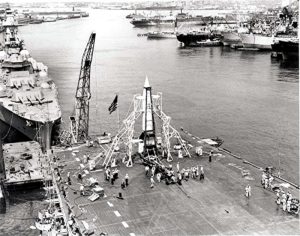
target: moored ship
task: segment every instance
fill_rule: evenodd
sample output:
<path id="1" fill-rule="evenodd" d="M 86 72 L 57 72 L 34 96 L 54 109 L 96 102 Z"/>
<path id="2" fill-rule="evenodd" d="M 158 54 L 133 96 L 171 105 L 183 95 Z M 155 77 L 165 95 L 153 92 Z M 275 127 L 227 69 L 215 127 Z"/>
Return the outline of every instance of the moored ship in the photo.
<path id="1" fill-rule="evenodd" d="M 282 39 L 277 41 L 273 44 L 272 45 L 272 49 L 274 52 L 281 53 L 283 61 L 284 60 L 299 60 L 299 39 L 297 38 L 293 38 L 284 40 Z"/>
<path id="2" fill-rule="evenodd" d="M 142 16 L 134 18 L 133 19 L 130 23 L 134 25 L 136 27 L 155 26 L 158 25 L 166 25 L 175 24 L 175 18 L 171 16 L 164 16 L 156 15 L 158 16 L 148 17 Z"/>
<path id="3" fill-rule="evenodd" d="M 205 46 L 206 45 L 201 43 L 206 42 L 207 42 L 207 46 L 217 46 L 221 43 L 219 39 L 221 38 L 221 36 L 210 32 L 211 31 L 192 31 L 194 32 L 182 33 L 178 33 L 177 36 L 177 40 L 182 43 L 185 45 L 183 46 L 197 46 L 197 45 L 201 46 Z"/>
<path id="4" fill-rule="evenodd" d="M 4 142 L 11 142 L 33 140 L 39 141 L 44 151 L 49 149 L 55 140 L 54 136 L 58 136 L 58 132 L 61 115 L 61 111 L 58 101 L 58 94 L 57 89 L 52 79 L 48 76 L 47 72 L 48 68 L 42 63 L 34 60 L 26 49 L 23 41 L 18 36 L 18 25 L 11 11 L 7 9 L 5 21 L 3 23 L 4 31 L 1 36 L 0 67 L 0 134 Z"/>
<path id="5" fill-rule="evenodd" d="M 250 33 L 248 34 L 240 34 L 241 40 L 242 43 L 244 48 L 256 48 L 262 50 L 270 50 L 272 49 L 271 45 L 272 45 L 274 41 L 274 37 L 266 35 Z"/>

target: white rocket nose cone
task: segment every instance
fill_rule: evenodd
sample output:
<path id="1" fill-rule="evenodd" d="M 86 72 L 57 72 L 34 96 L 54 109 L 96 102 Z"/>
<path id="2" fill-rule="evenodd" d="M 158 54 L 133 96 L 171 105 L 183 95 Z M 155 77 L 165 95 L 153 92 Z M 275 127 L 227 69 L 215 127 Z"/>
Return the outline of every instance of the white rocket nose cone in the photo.
<path id="1" fill-rule="evenodd" d="M 150 87 L 149 83 L 148 78 L 146 75 L 144 86 L 144 88 L 149 88 Z"/>

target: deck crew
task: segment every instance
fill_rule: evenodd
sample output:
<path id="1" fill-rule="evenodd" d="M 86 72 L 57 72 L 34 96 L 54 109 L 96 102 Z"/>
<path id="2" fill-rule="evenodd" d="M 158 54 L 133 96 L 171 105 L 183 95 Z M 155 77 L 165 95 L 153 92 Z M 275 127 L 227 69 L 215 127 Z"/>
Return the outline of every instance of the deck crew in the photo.
<path id="1" fill-rule="evenodd" d="M 248 184 L 245 189 L 245 194 L 248 199 L 251 195 L 251 186 Z"/>
<path id="2" fill-rule="evenodd" d="M 68 172 L 67 175 L 67 179 L 68 185 L 72 185 L 71 184 L 70 172 Z"/>
<path id="3" fill-rule="evenodd" d="M 203 179 L 204 181 L 204 169 L 202 165 L 200 168 L 200 180 L 202 180 Z"/>
<path id="4" fill-rule="evenodd" d="M 176 167 L 177 167 L 177 171 L 179 174 L 180 169 L 180 165 L 178 161 Z"/>
<path id="5" fill-rule="evenodd" d="M 276 195 L 277 197 L 276 202 L 277 206 L 280 206 L 281 200 L 280 199 L 280 195 L 278 191 Z"/>
<path id="6" fill-rule="evenodd" d="M 213 150 L 211 150 L 209 154 L 209 162 L 213 162 L 212 161 Z"/>
<path id="7" fill-rule="evenodd" d="M 265 172 L 262 173 L 261 183 L 264 188 L 265 188 L 265 184 L 266 176 Z"/>
<path id="8" fill-rule="evenodd" d="M 147 177 L 149 173 L 149 169 L 150 169 L 148 165 L 146 165 L 145 168 L 145 174 Z"/>
<path id="9" fill-rule="evenodd" d="M 125 179 L 123 179 L 121 183 L 121 188 L 124 189 L 125 189 L 126 185 L 125 183 Z"/>
<path id="10" fill-rule="evenodd" d="M 129 177 L 128 173 L 126 173 L 125 178 L 125 182 L 126 188 L 129 184 Z"/>
<path id="11" fill-rule="evenodd" d="M 287 207 L 287 211 L 290 212 L 291 202 L 291 200 L 290 197 L 287 201 L 287 205 L 286 203 Z"/>
<path id="12" fill-rule="evenodd" d="M 177 181 L 179 185 L 183 184 L 181 183 L 182 179 L 182 175 L 179 171 L 177 178 Z"/>
<path id="13" fill-rule="evenodd" d="M 154 184 L 155 182 L 153 176 L 151 176 L 150 180 L 151 184 L 150 187 L 153 188 L 154 188 Z"/>
<path id="14" fill-rule="evenodd" d="M 286 195 L 283 191 L 282 198 L 282 203 L 283 211 L 286 211 L 286 202 L 287 204 L 286 199 Z"/>
<path id="15" fill-rule="evenodd" d="M 157 173 L 156 177 L 158 182 L 161 182 L 161 173 Z"/>
<path id="16" fill-rule="evenodd" d="M 155 175 L 156 167 L 154 165 L 151 170 L 151 175 L 154 176 Z"/>
<path id="17" fill-rule="evenodd" d="M 112 172 L 110 176 L 111 184 L 114 185 L 115 177 L 114 179 L 114 174 Z"/>
<path id="18" fill-rule="evenodd" d="M 84 195 L 84 185 L 82 183 L 80 186 L 80 195 Z"/>

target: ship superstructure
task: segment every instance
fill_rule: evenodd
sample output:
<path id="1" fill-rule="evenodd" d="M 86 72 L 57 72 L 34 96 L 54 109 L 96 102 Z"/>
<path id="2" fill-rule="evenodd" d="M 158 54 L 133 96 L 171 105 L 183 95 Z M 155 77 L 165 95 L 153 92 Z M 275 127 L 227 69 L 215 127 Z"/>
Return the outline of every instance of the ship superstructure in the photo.
<path id="1" fill-rule="evenodd" d="M 58 129 L 61 116 L 61 112 L 58 100 L 58 94 L 57 89 L 53 81 L 48 75 L 48 68 L 44 64 L 33 59 L 26 49 L 23 41 L 18 36 L 18 25 L 11 10 L 7 8 L 5 19 L 3 23 L 4 31 L 1 36 L 0 65 L 0 134 L 4 142 L 10 142 L 32 140 L 39 141 L 44 151 L 49 149 L 52 143 L 54 134 L 53 129 Z"/>

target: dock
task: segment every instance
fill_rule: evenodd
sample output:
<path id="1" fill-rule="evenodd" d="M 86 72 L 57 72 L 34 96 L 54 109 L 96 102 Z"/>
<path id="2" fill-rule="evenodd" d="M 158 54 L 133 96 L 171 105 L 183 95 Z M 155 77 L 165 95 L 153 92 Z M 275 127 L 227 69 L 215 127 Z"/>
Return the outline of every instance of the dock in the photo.
<path id="1" fill-rule="evenodd" d="M 11 143 L 3 144 L 3 156 L 5 171 L 4 176 L 4 186 L 8 188 L 21 187 L 24 185 L 30 185 L 43 184 L 44 181 L 52 178 L 49 172 L 49 163 L 47 160 L 47 156 L 42 153 L 41 147 L 39 143 L 34 141 L 25 142 Z"/>
<path id="2" fill-rule="evenodd" d="M 65 150 L 55 150 L 55 154 L 59 160 L 60 171 L 62 179 L 59 188 L 66 186 L 66 197 L 62 198 L 70 208 L 66 212 L 71 211 L 74 215 L 81 232 L 93 232 L 97 235 L 105 234 L 112 235 L 188 235 L 231 234 L 241 235 L 258 233 L 263 235 L 268 234 L 295 234 L 299 229 L 299 216 L 285 212 L 275 204 L 276 193 L 270 189 L 264 189 L 260 183 L 262 171 L 246 163 L 241 159 L 236 158 L 201 142 L 203 149 L 203 156 L 196 156 L 195 147 L 199 146 L 198 139 L 183 134 L 182 137 L 186 140 L 190 148 L 191 158 L 178 158 L 174 156 L 173 162 L 169 163 L 163 160 L 166 166 L 172 163 L 174 170 L 178 161 L 181 169 L 199 165 L 204 166 L 205 180 L 193 179 L 183 181 L 182 185 L 174 184 L 167 185 L 164 181 L 158 183 L 155 177 L 154 188 L 150 188 L 150 177 L 145 175 L 145 167 L 140 160 L 136 159 L 133 167 L 127 168 L 121 160 L 122 153 L 116 154 L 119 172 L 119 177 L 113 185 L 104 179 L 104 169 L 97 165 L 95 170 L 89 170 L 86 160 L 86 156 L 95 161 L 99 161 L 99 153 L 108 148 L 107 144 L 101 147 L 97 145 L 92 147 L 82 146 Z M 97 182 L 104 191 L 104 196 L 93 201 L 89 199 L 92 194 L 91 180 Z M 129 174 L 129 186 L 123 190 L 120 185 L 125 174 Z M 245 187 L 249 183 L 252 188 L 252 194 L 249 199 L 245 197 Z M 292 193 L 293 197 L 299 199 L 299 191 L 291 186 L 288 190 Z M 81 184 L 85 186 L 85 196 L 79 194 Z M 208 162 L 208 153 L 213 150 L 212 162 Z M 67 184 L 67 175 L 70 171 L 71 185 Z M 82 174 L 83 181 L 77 179 L 78 173 Z"/>

